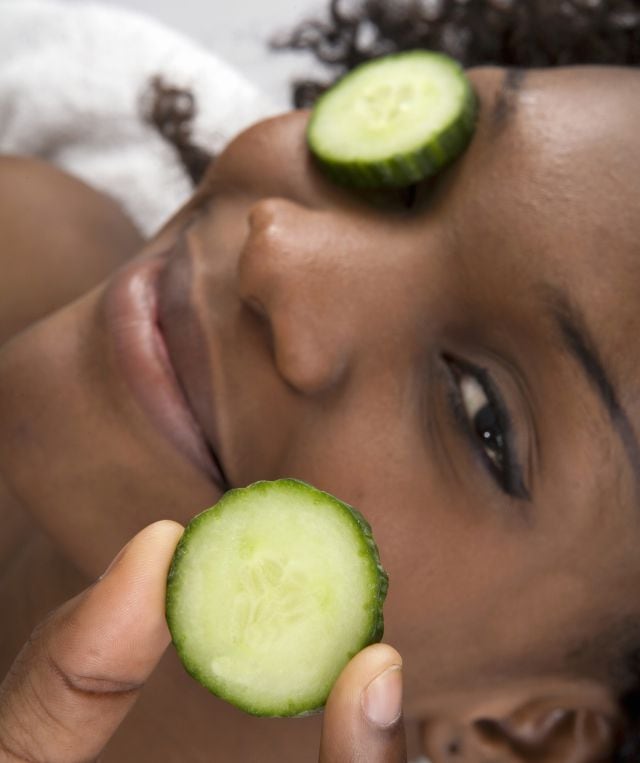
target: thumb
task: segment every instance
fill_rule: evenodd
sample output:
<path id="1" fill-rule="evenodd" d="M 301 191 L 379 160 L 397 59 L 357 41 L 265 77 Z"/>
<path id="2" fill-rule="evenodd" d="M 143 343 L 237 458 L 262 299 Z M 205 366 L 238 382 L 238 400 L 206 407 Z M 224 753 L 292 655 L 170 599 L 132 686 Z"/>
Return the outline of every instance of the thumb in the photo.
<path id="1" fill-rule="evenodd" d="M 128 712 L 170 640 L 164 617 L 165 583 L 171 557 L 183 528 L 175 522 L 162 521 L 145 528 L 121 551 L 102 578 L 94 585 L 58 609 L 36 629 L 16 660 L 0 689 L 0 759 L 3 751 L 16 760 L 45 760 L 51 763 L 71 763 L 95 758 Z"/>
<path id="2" fill-rule="evenodd" d="M 401 714 L 402 688 L 402 660 L 397 651 L 385 644 L 375 644 L 358 653 L 344 669 L 335 684 L 325 707 L 319 763 L 358 763 L 363 760 L 369 763 L 406 763 L 406 746 Z"/>

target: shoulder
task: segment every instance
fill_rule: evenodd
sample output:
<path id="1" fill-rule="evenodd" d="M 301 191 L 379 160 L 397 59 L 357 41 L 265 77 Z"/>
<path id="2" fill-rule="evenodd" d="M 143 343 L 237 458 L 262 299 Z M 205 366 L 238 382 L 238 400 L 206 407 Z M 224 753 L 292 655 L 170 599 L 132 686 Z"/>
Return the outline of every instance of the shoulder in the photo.
<path id="1" fill-rule="evenodd" d="M 0 235 L 3 245 L 0 249 L 0 268 L 3 274 L 0 284 L 0 343 L 13 333 L 75 298 L 99 282 L 130 257 L 141 245 L 141 236 L 115 202 L 67 173 L 37 158 L 24 156 L 0 155 Z"/>
<path id="2" fill-rule="evenodd" d="M 115 201 L 57 167 L 37 157 L 0 154 L 0 220 L 3 226 L 23 224 L 27 221 L 33 223 L 33 215 L 40 215 L 51 219 L 63 212 L 65 219 L 72 217 L 84 229 L 95 227 L 109 228 L 114 222 L 119 229 L 125 226 L 130 230 L 135 230 Z"/>

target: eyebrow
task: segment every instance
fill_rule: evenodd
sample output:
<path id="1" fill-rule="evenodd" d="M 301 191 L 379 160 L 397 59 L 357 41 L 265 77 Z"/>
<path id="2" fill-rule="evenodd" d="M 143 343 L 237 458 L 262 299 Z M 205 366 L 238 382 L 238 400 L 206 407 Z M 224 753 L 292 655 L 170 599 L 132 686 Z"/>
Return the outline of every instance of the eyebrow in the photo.
<path id="1" fill-rule="evenodd" d="M 506 69 L 494 101 L 491 113 L 490 120 L 492 131 L 494 135 L 502 131 L 507 125 L 517 110 L 517 100 L 516 96 L 523 87 L 527 74 L 527 70 L 522 68 L 511 67 Z"/>
<path id="2" fill-rule="evenodd" d="M 565 293 L 555 288 L 548 288 L 553 319 L 565 347 L 583 371 L 590 385 L 596 392 L 607 412 L 612 425 L 619 436 L 635 476 L 638 492 L 640 489 L 640 447 L 629 416 L 621 404 L 614 385 L 607 373 L 593 337 L 586 324 L 584 316 L 577 306 L 573 304 Z"/>

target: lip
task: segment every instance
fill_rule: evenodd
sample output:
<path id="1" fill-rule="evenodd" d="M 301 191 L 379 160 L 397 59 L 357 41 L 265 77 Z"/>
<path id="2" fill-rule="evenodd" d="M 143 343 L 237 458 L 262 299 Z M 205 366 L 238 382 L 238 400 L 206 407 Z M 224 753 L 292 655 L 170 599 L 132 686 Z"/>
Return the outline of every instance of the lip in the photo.
<path id="1" fill-rule="evenodd" d="M 169 254 L 145 258 L 122 270 L 107 289 L 104 306 L 107 327 L 117 362 L 125 381 L 138 405 L 156 427 L 174 446 L 176 450 L 202 471 L 224 492 L 228 487 L 215 455 L 191 409 L 173 365 L 161 328 L 158 290 L 160 278 L 169 261 Z"/>

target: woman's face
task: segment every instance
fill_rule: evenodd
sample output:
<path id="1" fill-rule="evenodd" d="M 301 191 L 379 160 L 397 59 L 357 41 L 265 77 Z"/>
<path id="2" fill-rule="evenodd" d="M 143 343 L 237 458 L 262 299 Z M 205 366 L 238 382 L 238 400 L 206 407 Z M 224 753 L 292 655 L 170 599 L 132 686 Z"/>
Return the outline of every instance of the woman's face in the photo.
<path id="1" fill-rule="evenodd" d="M 89 295 L 17 337 L 0 355 L 0 463 L 6 481 L 77 564 L 94 575 L 135 529 L 163 516 L 186 522 L 232 486 L 285 476 L 304 479 L 358 507 L 371 522 L 390 578 L 386 637 L 405 658 L 407 714 L 419 716 L 457 690 L 556 671 L 596 624 L 637 609 L 632 593 L 638 582 L 638 361 L 640 259 L 637 191 L 640 78 L 629 71 L 585 69 L 523 74 L 484 68 L 470 73 L 481 103 L 478 129 L 469 149 L 449 170 L 419 186 L 412 206 L 395 191 L 365 196 L 332 186 L 315 167 L 305 145 L 306 113 L 294 113 L 258 125 L 241 135 L 219 158 L 197 195 L 131 265 Z"/>

